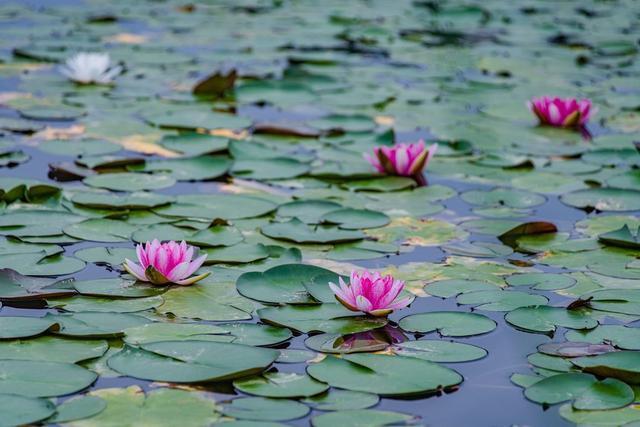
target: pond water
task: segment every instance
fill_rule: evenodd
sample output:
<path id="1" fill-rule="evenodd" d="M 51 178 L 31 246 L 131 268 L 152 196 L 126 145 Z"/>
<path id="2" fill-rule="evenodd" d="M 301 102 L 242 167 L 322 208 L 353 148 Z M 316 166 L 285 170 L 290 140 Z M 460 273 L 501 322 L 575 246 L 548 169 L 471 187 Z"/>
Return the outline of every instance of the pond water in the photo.
<path id="1" fill-rule="evenodd" d="M 510 426 L 630 425 L 640 422 L 640 155 L 634 144 L 640 130 L 638 5 L 633 2 L 472 2 L 366 1 L 314 3 L 291 1 L 50 1 L 0 2 L 0 179 L 3 212 L 0 216 L 0 318 L 8 321 L 0 336 L 0 411 L 6 411 L 6 424 L 121 425 L 349 425 Z M 326 289 L 327 279 L 354 269 L 380 270 L 406 282 L 405 293 L 415 298 L 409 306 L 389 314 L 387 326 L 357 314 L 309 314 L 314 310 L 341 310 Z M 134 244 L 154 238 L 192 242 L 209 256 L 201 271 L 212 275 L 189 287 L 153 287 L 131 280 L 121 266 L 125 257 L 135 259 Z M 421 187 L 410 177 L 384 177 L 362 158 L 376 147 L 420 140 L 440 145 L 424 172 L 428 185 Z M 525 103 L 543 94 L 590 99 L 597 110 L 583 127 L 541 127 Z M 60 66 L 76 52 L 107 52 L 122 69 L 108 85 L 76 85 L 60 73 Z M 339 352 L 306 341 L 319 333 L 374 341 L 375 346 Z M 467 348 L 412 350 L 402 342 L 426 340 L 470 344 L 486 351 L 485 357 L 466 357 Z M 149 325 L 210 325 L 208 332 L 144 329 Z M 267 349 L 311 351 L 297 363 L 283 363 L 278 354 Z M 342 407 L 318 409 L 307 397 L 335 395 Z M 458 313 L 433 327 L 419 315 L 439 312 Z M 383 395 L 377 403 L 357 405 L 358 392 Z M 35 333 L 22 317 L 53 319 Z M 331 271 L 281 269 L 288 264 L 314 265 Z M 613 355 L 599 370 L 584 364 Z M 573 341 L 594 344 L 569 355 Z M 351 208 L 330 222 L 322 215 Z M 331 360 L 351 365 L 332 372 Z M 258 407 L 234 408 L 231 399 Z M 25 371 L 45 376 L 42 386 Z M 260 403 L 249 396 L 279 398 Z M 244 324 L 263 325 L 255 330 L 242 329 Z M 444 379 L 457 372 L 464 381 Z"/>

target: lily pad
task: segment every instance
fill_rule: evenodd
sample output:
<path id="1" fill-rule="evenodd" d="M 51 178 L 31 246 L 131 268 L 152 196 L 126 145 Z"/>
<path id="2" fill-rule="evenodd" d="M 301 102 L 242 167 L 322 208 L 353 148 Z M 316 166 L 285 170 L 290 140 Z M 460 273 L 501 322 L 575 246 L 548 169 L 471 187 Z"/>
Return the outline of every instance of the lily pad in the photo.
<path id="1" fill-rule="evenodd" d="M 233 386 L 245 393 L 264 397 L 279 398 L 296 398 L 313 396 L 322 393 L 328 389 L 328 385 L 315 380 L 307 375 L 301 375 L 293 373 L 275 372 L 269 372 L 262 375 L 234 381 Z"/>
<path id="2" fill-rule="evenodd" d="M 0 360 L 0 392 L 20 395 L 28 397 L 48 397 L 59 396 L 80 391 L 93 383 L 98 376 L 94 373 L 71 363 L 66 363 L 46 361 L 16 360 Z"/>
<path id="3" fill-rule="evenodd" d="M 355 391 L 369 392 L 384 396 L 412 396 L 431 393 L 440 388 L 450 388 L 462 382 L 463 378 L 455 371 L 427 361 L 412 357 L 392 356 L 369 354 L 344 355 L 340 358 L 329 356 L 319 363 L 311 365 L 306 369 L 309 375 L 334 387 Z"/>
<path id="4" fill-rule="evenodd" d="M 314 305 L 288 305 L 280 307 L 272 307 L 259 309 L 257 313 L 262 321 L 279 326 L 283 326 L 303 333 L 316 332 L 347 334 L 367 331 L 385 326 L 388 320 L 382 318 L 371 318 L 348 310 L 340 304 L 328 304 Z"/>
<path id="5" fill-rule="evenodd" d="M 238 419 L 243 419 L 261 421 L 283 421 L 300 418 L 305 416 L 311 411 L 309 407 L 297 401 L 259 397 L 236 398 L 228 404 L 224 405 L 221 410 L 224 415 Z"/>
<path id="6" fill-rule="evenodd" d="M 173 186 L 177 181 L 169 175 L 165 174 L 126 173 L 122 172 L 116 173 L 108 173 L 86 177 L 83 181 L 86 185 L 93 187 L 117 191 L 126 191 L 133 192 L 145 190 L 157 190 L 167 188 Z"/>
<path id="7" fill-rule="evenodd" d="M 47 399 L 34 398 L 22 396 L 15 394 L 2 393 L 0 396 L 0 411 L 2 414 L 2 419 L 0 425 L 5 426 L 14 426 L 25 425 L 39 422 L 46 419 L 55 413 L 56 409 L 55 405 Z"/>
<path id="8" fill-rule="evenodd" d="M 268 237 L 290 241 L 298 243 L 334 243 L 356 241 L 366 237 L 362 232 L 354 230 L 344 230 L 336 227 L 322 226 L 312 227 L 295 218 L 285 223 L 271 223 L 261 228 L 261 232 Z"/>
<path id="9" fill-rule="evenodd" d="M 483 348 L 472 345 L 450 341 L 438 340 L 419 340 L 415 341 L 409 341 L 396 344 L 393 350 L 398 355 L 410 357 L 415 357 L 433 362 L 443 362 L 447 363 L 458 362 L 466 362 L 481 359 L 488 354 Z"/>
<path id="10" fill-rule="evenodd" d="M 401 319 L 399 323 L 400 327 L 407 331 L 414 332 L 427 333 L 437 331 L 443 336 L 449 336 L 456 337 L 469 336 L 487 333 L 495 329 L 497 325 L 494 321 L 483 315 L 474 313 L 447 311 L 440 311 L 410 315 Z"/>
<path id="11" fill-rule="evenodd" d="M 120 352 L 112 356 L 108 361 L 109 367 L 125 375 L 148 380 L 187 383 L 210 381 L 223 381 L 260 372 L 267 368 L 278 356 L 278 352 L 274 350 L 233 344 L 203 341 L 164 341 L 142 345 L 138 348 L 127 346 Z"/>

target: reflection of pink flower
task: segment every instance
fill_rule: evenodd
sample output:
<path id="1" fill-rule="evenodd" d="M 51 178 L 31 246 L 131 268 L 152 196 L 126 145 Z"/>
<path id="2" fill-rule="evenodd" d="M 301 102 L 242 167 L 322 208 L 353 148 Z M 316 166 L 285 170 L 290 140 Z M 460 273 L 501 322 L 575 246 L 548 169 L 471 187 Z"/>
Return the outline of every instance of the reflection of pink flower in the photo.
<path id="1" fill-rule="evenodd" d="M 594 108 L 593 110 L 591 101 L 587 99 L 579 100 L 572 98 L 561 99 L 557 97 L 553 98 L 546 96 L 534 98 L 527 104 L 529 108 L 538 118 L 541 124 L 559 127 L 577 127 L 585 125 L 589 119 L 591 114 L 596 112 Z"/>
<path id="2" fill-rule="evenodd" d="M 404 287 L 404 282 L 400 280 L 395 280 L 390 274 L 382 278 L 379 272 L 371 273 L 367 271 L 360 272 L 352 271 L 350 278 L 350 285 L 346 284 L 340 276 L 339 281 L 340 287 L 333 283 L 329 283 L 330 288 L 334 293 L 337 300 L 348 309 L 352 311 L 361 311 L 374 316 L 386 316 L 394 310 L 404 308 L 411 302 L 412 298 L 408 297 L 397 300 L 396 299 Z"/>
<path id="3" fill-rule="evenodd" d="M 375 157 L 365 153 L 365 159 L 381 173 L 385 173 L 391 175 L 414 177 L 421 174 L 424 168 L 426 168 L 429 162 L 437 150 L 437 144 L 433 144 L 427 150 L 423 139 L 417 143 L 407 144 L 401 143 L 397 144 L 392 147 L 383 146 L 374 148 Z"/>
<path id="4" fill-rule="evenodd" d="M 146 242 L 145 246 L 138 244 L 136 249 L 139 265 L 125 258 L 124 269 L 141 281 L 150 282 L 157 285 L 163 285 L 169 283 L 173 283 L 181 285 L 190 285 L 208 276 L 209 272 L 189 278 L 204 262 L 207 257 L 206 253 L 192 261 L 194 254 L 194 246 L 188 246 L 183 240 L 180 244 L 174 241 L 160 243 L 157 239 L 152 242 Z"/>

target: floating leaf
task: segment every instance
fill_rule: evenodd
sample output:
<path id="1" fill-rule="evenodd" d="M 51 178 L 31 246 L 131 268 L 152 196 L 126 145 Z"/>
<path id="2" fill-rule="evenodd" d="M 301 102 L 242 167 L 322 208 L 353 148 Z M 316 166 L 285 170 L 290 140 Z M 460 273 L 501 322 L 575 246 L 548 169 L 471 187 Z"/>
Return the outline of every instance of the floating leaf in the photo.
<path id="1" fill-rule="evenodd" d="M 322 393 L 328 389 L 328 385 L 315 380 L 307 375 L 301 375 L 293 373 L 276 372 L 274 373 L 266 373 L 260 376 L 251 377 L 234 381 L 233 386 L 245 393 L 265 397 L 280 398 L 289 398 L 310 397 Z"/>
<path id="2" fill-rule="evenodd" d="M 307 369 L 309 375 L 334 387 L 356 391 L 370 392 L 383 396 L 411 396 L 429 393 L 441 388 L 450 388 L 462 382 L 463 378 L 455 371 L 427 361 L 412 357 L 390 356 L 371 354 L 344 355 L 340 358 L 329 356 L 319 363 L 310 365 Z"/>
<path id="3" fill-rule="evenodd" d="M 447 363 L 458 362 L 465 362 L 480 359 L 487 355 L 487 351 L 482 348 L 473 345 L 441 340 L 416 340 L 395 344 L 393 352 L 402 356 L 415 357 L 433 362 L 443 362 Z"/>
<path id="4" fill-rule="evenodd" d="M 201 341 L 164 341 L 142 345 L 138 348 L 127 346 L 120 352 L 112 356 L 108 361 L 109 367 L 125 375 L 148 380 L 187 383 L 210 381 L 223 381 L 260 372 L 267 368 L 278 356 L 278 351 L 235 344 Z"/>
<path id="5" fill-rule="evenodd" d="M 260 397 L 247 397 L 232 400 L 229 404 L 223 406 L 221 410 L 224 415 L 238 419 L 244 419 L 260 421 L 282 421 L 300 418 L 306 416 L 310 410 L 307 406 L 298 402 L 290 400 L 276 399 Z"/>
<path id="6" fill-rule="evenodd" d="M 2 413 L 2 426 L 15 426 L 32 424 L 46 419 L 55 413 L 56 409 L 55 405 L 46 399 L 32 398 L 10 393 L 2 393 L 0 396 L 0 413 Z"/>
<path id="7" fill-rule="evenodd" d="M 528 331 L 546 333 L 555 331 L 557 326 L 575 329 L 591 329 L 597 326 L 598 322 L 591 316 L 585 312 L 557 307 L 544 306 L 526 307 L 521 307 L 506 314 L 505 320 L 510 324 L 518 328 Z"/>
<path id="8" fill-rule="evenodd" d="M 443 336 L 451 336 L 455 337 L 476 335 L 486 333 L 495 329 L 497 325 L 494 321 L 483 315 L 474 313 L 447 311 L 423 313 L 410 315 L 401 319 L 399 323 L 400 327 L 407 331 L 414 332 L 427 333 L 437 331 Z"/>
<path id="9" fill-rule="evenodd" d="M 8 393 L 31 397 L 46 397 L 59 396 L 80 391 L 93 383 L 98 376 L 94 373 L 71 363 L 65 363 L 46 361 L 16 360 L 0 360 L 0 393 Z"/>

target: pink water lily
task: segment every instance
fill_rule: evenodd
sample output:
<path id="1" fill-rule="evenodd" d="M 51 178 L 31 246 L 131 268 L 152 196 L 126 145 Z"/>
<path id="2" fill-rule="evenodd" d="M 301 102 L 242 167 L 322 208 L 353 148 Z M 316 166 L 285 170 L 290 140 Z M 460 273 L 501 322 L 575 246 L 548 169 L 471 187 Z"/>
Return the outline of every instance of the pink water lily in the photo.
<path id="1" fill-rule="evenodd" d="M 544 97 L 534 98 L 527 103 L 528 107 L 538 118 L 541 124 L 559 127 L 572 128 L 576 128 L 584 126 L 595 111 L 590 100 L 586 99 L 578 100 L 574 98 L 563 98 L 543 96 Z"/>
<path id="2" fill-rule="evenodd" d="M 147 242 L 144 246 L 140 244 L 136 246 L 137 257 L 140 264 L 135 263 L 125 258 L 124 269 L 139 280 L 158 285 L 173 283 L 181 285 L 190 285 L 209 276 L 209 272 L 197 276 L 189 277 L 201 267 L 207 257 L 206 253 L 192 261 L 195 248 L 188 245 L 183 241 L 179 243 L 172 241 L 161 243 L 156 239 L 151 242 Z"/>
<path id="3" fill-rule="evenodd" d="M 437 144 L 433 144 L 427 149 L 423 139 L 415 143 L 406 144 L 404 143 L 399 143 L 391 147 L 383 146 L 374 148 L 375 157 L 365 153 L 366 160 L 378 170 L 378 172 L 387 174 L 414 178 L 421 185 L 425 184 L 422 172 L 427 166 L 437 149 Z"/>
<path id="4" fill-rule="evenodd" d="M 340 276 L 339 281 L 339 286 L 333 283 L 329 283 L 329 286 L 334 293 L 337 300 L 348 309 L 352 311 L 361 311 L 370 315 L 377 316 L 386 316 L 394 310 L 405 308 L 412 301 L 412 297 L 397 298 L 405 285 L 403 281 L 394 279 L 391 275 L 381 276 L 379 272 L 372 273 L 367 271 L 358 272 L 354 270 L 350 276 L 350 283 L 348 286 Z"/>

